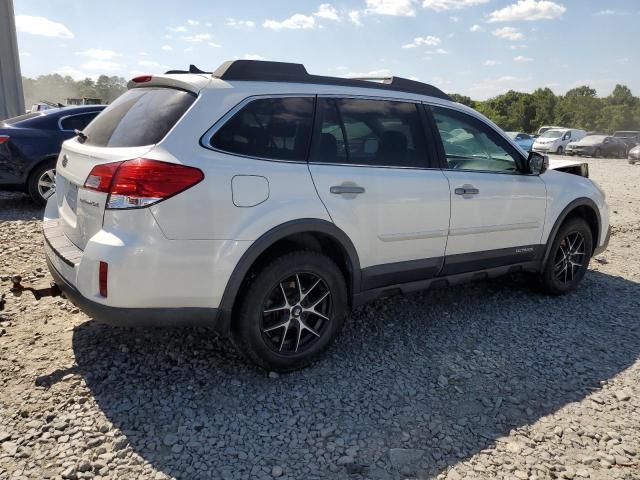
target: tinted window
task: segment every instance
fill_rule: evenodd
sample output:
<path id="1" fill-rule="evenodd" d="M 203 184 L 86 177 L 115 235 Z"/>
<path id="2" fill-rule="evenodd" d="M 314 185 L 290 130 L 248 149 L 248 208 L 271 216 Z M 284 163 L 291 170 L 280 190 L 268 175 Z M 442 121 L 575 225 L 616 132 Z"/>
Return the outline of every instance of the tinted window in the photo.
<path id="1" fill-rule="evenodd" d="M 98 112 L 94 112 L 96 113 L 78 114 L 62 119 L 60 123 L 62 130 L 83 130 L 89 123 L 92 120 L 97 116 Z"/>
<path id="2" fill-rule="evenodd" d="M 28 113 L 7 119 L 3 121 L 4 124 L 9 125 L 14 125 L 26 120 L 28 120 L 32 118 L 39 117 L 42 115 L 40 112 L 35 112 L 33 113 Z"/>
<path id="3" fill-rule="evenodd" d="M 83 131 L 87 136 L 86 144 L 110 147 L 126 147 L 150 145 L 157 143 L 163 138 L 195 100 L 195 95 L 183 91 L 167 88 L 136 88 L 126 92 L 100 113 L 95 120 Z"/>
<path id="4" fill-rule="evenodd" d="M 315 137 L 310 160 L 315 162 L 344 163 L 360 165 L 408 167 L 426 167 L 427 161 L 425 141 L 418 106 L 412 103 L 376 100 L 344 99 L 320 99 L 318 104 L 320 129 Z"/>
<path id="5" fill-rule="evenodd" d="M 515 172 L 517 168 L 517 152 L 501 137 L 486 124 L 466 114 L 456 111 L 434 106 L 433 111 L 435 120 L 442 139 L 444 149 L 449 169 L 457 169 L 504 172 Z"/>
<path id="6" fill-rule="evenodd" d="M 293 97 L 291 98 L 271 98 L 252 101 L 243 108 L 218 130 L 212 138 L 210 143 L 212 147 L 231 153 L 263 158 L 281 160 L 306 160 L 308 148 L 310 141 L 314 98 Z"/>

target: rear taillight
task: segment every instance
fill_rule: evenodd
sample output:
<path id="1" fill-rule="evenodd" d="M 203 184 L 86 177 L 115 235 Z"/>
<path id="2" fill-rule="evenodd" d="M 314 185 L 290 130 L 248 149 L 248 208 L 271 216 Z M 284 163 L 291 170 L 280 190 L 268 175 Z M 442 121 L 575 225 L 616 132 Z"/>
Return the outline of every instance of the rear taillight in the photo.
<path id="1" fill-rule="evenodd" d="M 91 172 L 85 182 L 85 188 L 103 192 L 109 193 L 106 208 L 119 209 L 146 207 L 177 194 L 199 183 L 204 177 L 203 172 L 197 168 L 154 160 L 141 158 L 133 160 L 97 165 Z"/>
<path id="2" fill-rule="evenodd" d="M 0 135 L 0 144 L 3 144 L 9 141 L 10 137 L 6 135 Z"/>
<path id="3" fill-rule="evenodd" d="M 91 171 L 84 184 L 84 188 L 101 192 L 108 193 L 112 182 L 113 176 L 118 168 L 123 162 L 115 162 L 95 166 Z"/>

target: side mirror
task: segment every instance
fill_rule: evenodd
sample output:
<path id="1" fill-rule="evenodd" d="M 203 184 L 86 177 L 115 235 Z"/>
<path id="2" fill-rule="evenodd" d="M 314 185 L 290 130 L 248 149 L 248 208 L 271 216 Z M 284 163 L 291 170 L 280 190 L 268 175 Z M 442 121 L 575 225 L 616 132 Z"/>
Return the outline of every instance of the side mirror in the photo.
<path id="1" fill-rule="evenodd" d="M 533 151 L 529 153 L 527 161 L 527 167 L 528 173 L 535 175 L 540 175 L 544 173 L 548 168 L 549 164 L 549 160 L 548 156 Z"/>

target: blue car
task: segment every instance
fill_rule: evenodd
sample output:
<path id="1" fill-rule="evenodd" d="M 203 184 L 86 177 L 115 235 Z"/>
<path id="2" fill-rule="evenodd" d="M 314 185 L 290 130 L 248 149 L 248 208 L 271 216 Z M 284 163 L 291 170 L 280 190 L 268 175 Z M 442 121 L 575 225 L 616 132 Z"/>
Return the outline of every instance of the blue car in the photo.
<path id="1" fill-rule="evenodd" d="M 55 191 L 55 165 L 63 142 L 76 135 L 75 131 L 84 129 L 105 107 L 104 105 L 93 105 L 89 106 L 63 107 L 18 116 L 0 122 L 0 190 L 11 191 L 21 191 L 29 194 L 36 203 L 43 205 Z"/>
<path id="2" fill-rule="evenodd" d="M 525 133 L 521 132 L 506 132 L 507 135 L 526 152 L 530 152 L 534 143 L 535 139 L 529 135 Z"/>

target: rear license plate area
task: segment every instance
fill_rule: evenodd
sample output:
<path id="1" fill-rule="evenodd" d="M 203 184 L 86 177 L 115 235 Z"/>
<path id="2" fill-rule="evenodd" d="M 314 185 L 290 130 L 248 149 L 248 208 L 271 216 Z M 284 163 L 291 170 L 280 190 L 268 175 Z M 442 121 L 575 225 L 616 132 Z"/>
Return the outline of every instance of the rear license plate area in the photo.
<path id="1" fill-rule="evenodd" d="M 72 183 L 67 181 L 66 184 L 65 195 L 65 199 L 67 204 L 73 213 L 75 214 L 77 210 L 77 206 L 78 186 Z"/>

